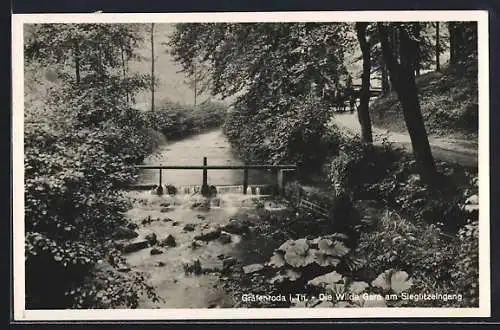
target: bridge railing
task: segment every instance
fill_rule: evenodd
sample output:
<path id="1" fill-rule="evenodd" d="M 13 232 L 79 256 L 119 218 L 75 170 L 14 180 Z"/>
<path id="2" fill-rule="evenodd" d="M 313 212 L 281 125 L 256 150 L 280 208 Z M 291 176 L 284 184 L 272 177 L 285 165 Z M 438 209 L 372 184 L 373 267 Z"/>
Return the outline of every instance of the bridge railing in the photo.
<path id="1" fill-rule="evenodd" d="M 285 183 L 296 177 L 297 165 L 275 165 L 261 164 L 239 165 L 207 165 L 207 157 L 203 157 L 203 164 L 201 165 L 137 165 L 134 167 L 142 169 L 155 169 L 159 170 L 159 187 L 162 187 L 162 176 L 163 170 L 203 170 L 203 176 L 201 189 L 202 193 L 208 190 L 208 170 L 243 170 L 243 193 L 246 194 L 248 184 L 248 171 L 252 169 L 262 169 L 260 170 L 268 169 L 272 170 L 276 176 L 276 186 L 279 192 L 283 193 Z"/>

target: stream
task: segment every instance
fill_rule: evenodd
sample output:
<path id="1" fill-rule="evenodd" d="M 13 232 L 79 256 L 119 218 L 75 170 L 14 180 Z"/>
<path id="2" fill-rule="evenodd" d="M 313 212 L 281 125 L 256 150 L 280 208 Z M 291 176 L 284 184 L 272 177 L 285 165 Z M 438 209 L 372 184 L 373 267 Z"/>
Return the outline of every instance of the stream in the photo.
<path id="1" fill-rule="evenodd" d="M 175 195 L 157 195 L 151 190 L 133 190 L 126 192 L 133 202 L 133 208 L 127 212 L 127 217 L 138 226 L 139 240 L 154 233 L 160 242 L 170 235 L 175 239 L 175 246 L 154 247 L 161 252 L 157 254 L 151 254 L 152 246 L 125 254 L 129 267 L 133 270 L 143 272 L 147 280 L 155 289 L 157 294 L 164 299 L 160 302 L 152 302 L 145 298 L 140 301 L 138 308 L 215 308 L 233 307 L 237 302 L 237 298 L 225 292 L 221 284 L 220 271 L 223 267 L 224 258 L 235 258 L 244 265 L 266 261 L 280 242 L 266 239 L 249 239 L 233 233 L 224 233 L 225 240 L 216 239 L 204 241 L 196 240 L 196 236 L 226 225 L 232 219 L 239 219 L 243 217 L 249 221 L 258 220 L 257 204 L 271 211 L 286 208 L 260 190 L 273 183 L 275 179 L 270 172 L 259 170 L 249 170 L 249 189 L 243 195 L 243 170 L 208 170 L 208 184 L 217 186 L 217 196 L 207 200 L 199 194 L 202 177 L 202 170 L 162 170 L 162 182 L 164 186 L 169 185 L 175 186 L 177 191 Z M 204 157 L 208 157 L 208 165 L 239 165 L 243 163 L 233 155 L 229 142 L 220 130 L 214 130 L 174 142 L 165 144 L 143 162 L 147 165 L 201 165 Z M 138 185 L 156 185 L 159 180 L 159 170 L 144 169 L 139 178 Z M 185 273 L 185 267 L 197 259 L 205 271 L 201 274 Z M 207 208 L 193 207 L 197 205 L 211 205 Z M 153 219 L 150 223 L 144 223 L 143 219 Z"/>

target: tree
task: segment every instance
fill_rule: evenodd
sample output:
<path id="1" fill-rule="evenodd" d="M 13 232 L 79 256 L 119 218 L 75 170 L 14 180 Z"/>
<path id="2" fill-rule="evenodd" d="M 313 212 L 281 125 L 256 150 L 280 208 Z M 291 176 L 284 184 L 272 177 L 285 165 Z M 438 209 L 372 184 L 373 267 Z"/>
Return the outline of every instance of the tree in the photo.
<path id="1" fill-rule="evenodd" d="M 450 48 L 450 62 L 452 65 L 461 64 L 477 59 L 477 22 L 449 22 L 448 24 Z"/>
<path id="2" fill-rule="evenodd" d="M 199 104 L 198 100 L 200 95 L 206 92 L 210 87 L 210 75 L 206 66 L 198 61 L 193 62 L 193 74 L 188 77 L 187 83 L 192 90 L 193 88 L 194 97 L 193 102 L 195 107 Z"/>
<path id="3" fill-rule="evenodd" d="M 383 55 L 389 71 L 390 78 L 398 96 L 400 102 L 402 106 L 404 119 L 410 136 L 415 157 L 420 169 L 421 176 L 423 181 L 432 186 L 434 180 L 436 176 L 436 169 L 422 115 L 418 98 L 418 93 L 415 81 L 415 59 L 419 43 L 419 39 L 417 23 L 393 24 L 378 23 L 378 27 L 382 46 Z M 399 62 L 396 57 L 394 48 L 389 41 L 389 35 L 393 35 L 397 33 L 399 41 Z"/>
<path id="4" fill-rule="evenodd" d="M 112 242 L 116 231 L 126 223 L 122 213 L 126 208 L 125 200 L 120 198 L 119 187 L 133 181 L 134 173 L 128 169 L 133 164 L 141 161 L 152 147 L 147 145 L 148 138 L 141 130 L 139 115 L 124 102 L 126 93 L 132 94 L 147 87 L 148 78 L 138 75 L 123 75 L 124 61 L 136 53 L 136 44 L 140 39 L 136 24 L 38 24 L 30 26 L 30 32 L 25 39 L 26 68 L 35 67 L 58 68 L 58 88 L 48 90 L 45 100 L 36 106 L 26 105 L 25 117 L 32 119 L 25 126 L 25 227 L 26 307 L 30 309 L 95 308 L 107 308 L 121 306 L 136 307 L 140 290 L 152 291 L 138 275 L 122 274 L 112 267 L 103 271 L 96 268 L 98 261 L 109 260 L 108 256 L 115 253 Z"/>
<path id="5" fill-rule="evenodd" d="M 331 117 L 325 104 L 317 105 L 328 102 L 322 98 L 322 93 L 326 88 L 335 89 L 339 84 L 339 78 L 344 74 L 343 55 L 349 29 L 348 24 L 302 23 L 268 23 L 236 24 L 219 23 L 215 24 L 177 24 L 171 41 L 172 55 L 190 77 L 194 75 L 199 61 L 209 68 L 212 94 L 236 98 L 234 113 L 238 112 L 240 121 L 256 123 L 240 129 L 231 130 L 240 141 L 239 146 L 243 154 L 255 156 L 252 160 L 272 162 L 288 161 L 307 162 L 303 157 L 304 150 L 311 154 L 309 145 L 317 144 L 325 131 L 325 122 Z M 307 97 L 313 92 L 314 98 Z M 313 90 L 314 83 L 317 87 Z M 304 106 L 299 106 L 302 101 Z"/>
<path id="6" fill-rule="evenodd" d="M 435 53 L 436 61 L 435 59 L 436 65 L 436 71 L 439 72 L 440 70 L 440 51 L 441 53 L 440 46 L 440 24 L 441 23 L 437 22 L 435 24 L 436 29 L 435 38 L 436 39 L 435 46 Z"/>
<path id="7" fill-rule="evenodd" d="M 154 23 L 151 23 L 150 39 L 151 49 L 151 111 L 155 111 L 155 73 L 154 66 L 155 62 L 154 47 Z"/>
<path id="8" fill-rule="evenodd" d="M 369 42 L 366 38 L 366 31 L 369 23 L 364 22 L 359 22 L 355 24 L 357 36 L 362 53 L 363 63 L 362 82 L 360 94 L 360 104 L 357 111 L 362 133 L 362 140 L 367 143 L 373 143 L 371 121 L 369 111 L 370 88 L 371 66 L 371 48 Z"/>

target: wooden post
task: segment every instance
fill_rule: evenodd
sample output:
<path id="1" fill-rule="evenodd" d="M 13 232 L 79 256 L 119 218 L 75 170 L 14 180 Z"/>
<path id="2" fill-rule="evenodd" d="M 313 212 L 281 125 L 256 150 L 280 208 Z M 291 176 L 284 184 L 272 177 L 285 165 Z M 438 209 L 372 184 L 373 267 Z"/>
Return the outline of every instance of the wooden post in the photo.
<path id="1" fill-rule="evenodd" d="M 246 194 L 247 193 L 248 181 L 248 168 L 245 168 L 244 170 L 243 187 L 243 194 Z"/>
<path id="2" fill-rule="evenodd" d="M 164 193 L 162 185 L 162 170 L 163 169 L 159 168 L 159 184 L 156 190 L 157 195 L 161 196 Z M 160 165 L 161 167 L 161 164 Z"/>
<path id="3" fill-rule="evenodd" d="M 159 168 L 159 185 L 161 188 L 162 184 L 162 170 L 163 169 Z M 161 167 L 161 164 L 160 165 Z"/>
<path id="4" fill-rule="evenodd" d="M 202 195 L 207 195 L 209 191 L 208 186 L 208 182 L 207 167 L 206 169 L 207 163 L 207 157 L 204 157 L 203 160 L 203 167 L 204 165 L 203 171 L 202 184 L 201 191 Z"/>

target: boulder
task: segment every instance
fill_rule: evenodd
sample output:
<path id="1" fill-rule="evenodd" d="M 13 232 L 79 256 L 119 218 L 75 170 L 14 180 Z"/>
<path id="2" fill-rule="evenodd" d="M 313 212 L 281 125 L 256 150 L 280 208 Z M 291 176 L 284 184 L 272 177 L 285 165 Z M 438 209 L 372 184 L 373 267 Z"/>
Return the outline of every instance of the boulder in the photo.
<path id="1" fill-rule="evenodd" d="M 152 221 L 151 216 L 146 217 L 148 218 L 143 219 L 141 223 L 144 225 L 149 224 L 151 224 Z"/>
<path id="2" fill-rule="evenodd" d="M 475 204 L 467 204 L 463 206 L 463 208 L 465 212 L 474 214 L 479 212 L 479 205 Z"/>
<path id="3" fill-rule="evenodd" d="M 222 244 L 228 244 L 232 242 L 232 238 L 230 234 L 223 232 L 222 232 L 218 239 L 218 241 Z"/>
<path id="4" fill-rule="evenodd" d="M 418 174 L 413 174 L 409 176 L 408 181 L 407 179 L 408 184 L 414 185 L 416 184 L 420 184 L 421 180 L 420 175 Z"/>
<path id="5" fill-rule="evenodd" d="M 158 267 L 164 267 L 165 265 L 165 263 L 161 261 L 159 261 L 155 263 L 155 266 Z"/>
<path id="6" fill-rule="evenodd" d="M 250 274 L 258 272 L 264 269 L 264 265 L 260 264 L 251 264 L 242 267 L 244 275 L 245 274 Z"/>
<path id="7" fill-rule="evenodd" d="M 163 247 L 164 246 L 171 247 L 175 247 L 177 245 L 175 239 L 172 235 L 169 234 L 165 239 L 161 241 L 159 245 Z"/>
<path id="8" fill-rule="evenodd" d="M 167 185 L 166 188 L 167 192 L 169 195 L 173 195 L 177 194 L 177 188 L 175 186 L 171 185 Z"/>
<path id="9" fill-rule="evenodd" d="M 139 250 L 147 248 L 149 244 L 148 240 L 144 239 L 135 239 L 135 240 L 128 242 L 127 243 L 123 245 L 122 250 L 123 253 L 129 253 L 139 251 Z"/>
<path id="10" fill-rule="evenodd" d="M 169 212 L 173 210 L 173 208 L 169 207 L 162 207 L 160 210 L 161 213 L 165 213 Z"/>
<path id="11" fill-rule="evenodd" d="M 147 235 L 146 234 L 145 239 L 148 241 L 149 245 L 153 246 L 153 245 L 157 244 L 158 240 L 157 242 L 157 235 L 155 233 L 151 233 Z"/>
<path id="12" fill-rule="evenodd" d="M 192 249 L 196 249 L 202 246 L 202 242 L 196 240 L 191 243 L 191 247 Z"/>
<path id="13" fill-rule="evenodd" d="M 208 231 L 204 232 L 197 236 L 195 236 L 195 240 L 206 241 L 206 242 L 214 240 L 220 237 L 221 233 L 222 232 L 220 228 L 215 228 L 217 229 L 212 229 Z"/>
<path id="14" fill-rule="evenodd" d="M 130 266 L 129 266 L 125 264 L 122 264 L 118 265 L 116 269 L 118 270 L 116 271 L 123 272 L 127 272 L 131 271 L 131 270 Z"/>
<path id="15" fill-rule="evenodd" d="M 195 225 L 193 224 L 186 224 L 183 229 L 184 231 L 188 231 L 191 232 L 195 230 Z"/>
<path id="16" fill-rule="evenodd" d="M 114 233 L 114 238 L 119 239 L 131 239 L 135 238 L 139 236 L 139 234 L 133 230 L 125 227 L 119 227 Z"/>
<path id="17" fill-rule="evenodd" d="M 237 260 L 233 257 L 227 257 L 222 260 L 223 262 L 223 270 L 227 270 L 233 266 L 237 264 Z"/>
<path id="18" fill-rule="evenodd" d="M 131 230 L 134 230 L 138 228 L 138 225 L 135 223 L 131 222 L 127 224 L 127 228 Z"/>
<path id="19" fill-rule="evenodd" d="M 178 221 L 174 221 L 173 223 L 172 221 L 172 226 L 177 226 L 181 223 Z"/>
<path id="20" fill-rule="evenodd" d="M 468 205 L 475 204 L 479 204 L 479 198 L 477 194 L 471 196 L 466 199 L 465 204 L 470 204 Z"/>
<path id="21" fill-rule="evenodd" d="M 241 235 L 245 233 L 249 233 L 249 225 L 246 221 L 234 219 L 231 219 L 229 223 L 222 227 L 222 230 L 232 234 Z"/>
<path id="22" fill-rule="evenodd" d="M 196 275 L 198 275 L 202 273 L 202 269 L 200 260 L 198 258 L 191 263 L 189 262 L 183 264 L 184 271 L 186 275 L 193 273 Z"/>
<path id="23" fill-rule="evenodd" d="M 152 248 L 150 251 L 151 256 L 152 255 L 156 255 L 163 254 L 163 250 L 162 252 L 161 250 L 156 248 Z"/>

